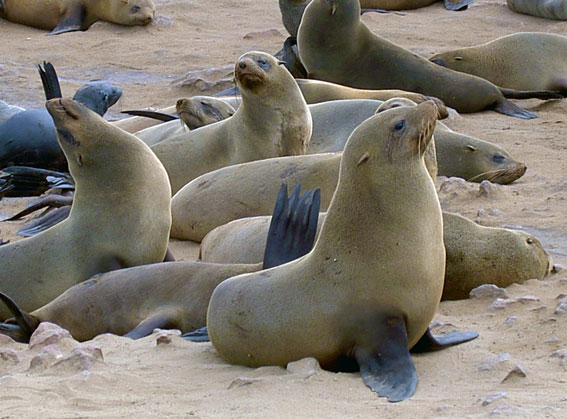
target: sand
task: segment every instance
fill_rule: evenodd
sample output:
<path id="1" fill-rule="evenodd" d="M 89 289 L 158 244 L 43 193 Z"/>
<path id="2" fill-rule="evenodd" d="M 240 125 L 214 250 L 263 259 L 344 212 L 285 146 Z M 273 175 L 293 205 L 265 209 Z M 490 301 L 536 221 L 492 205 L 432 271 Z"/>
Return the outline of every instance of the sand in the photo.
<path id="1" fill-rule="evenodd" d="M 134 416 L 237 417 L 478 417 L 490 416 L 567 417 L 567 271 L 563 270 L 541 281 L 533 280 L 507 288 L 508 298 L 495 302 L 496 297 L 442 303 L 435 320 L 439 331 L 476 329 L 481 336 L 475 341 L 443 351 L 413 357 L 420 379 L 415 396 L 399 404 L 390 404 L 366 388 L 358 374 L 319 371 L 309 359 L 287 369 L 272 367 L 255 370 L 226 364 L 209 344 L 195 344 L 159 332 L 138 341 L 108 335 L 80 344 L 45 326 L 46 342 L 28 346 L 0 339 L 0 396 L 2 417 L 130 417 Z M 276 0 L 158 0 L 157 20 L 151 26 L 128 28 L 100 22 L 87 31 L 46 38 L 44 31 L 0 21 L 0 99 L 26 108 L 43 106 L 42 90 L 34 64 L 50 59 L 60 74 L 64 94 L 70 95 L 88 79 L 99 78 L 118 84 L 125 92 L 109 117 L 117 119 L 119 110 L 173 105 L 176 98 L 217 91 L 231 83 L 214 81 L 227 78 L 238 55 L 254 49 L 275 53 L 286 39 Z M 447 124 L 453 129 L 499 144 L 529 167 L 526 175 L 512 185 L 487 187 L 455 181 L 438 179 L 442 206 L 486 225 L 518 227 L 536 234 L 559 265 L 567 266 L 567 146 L 565 142 L 567 102 L 530 100 L 515 102 L 539 115 L 538 120 L 519 120 L 488 111 L 471 115 L 453 116 Z M 401 15 L 367 14 L 362 18 L 377 33 L 424 56 L 454 48 L 476 44 L 518 31 L 567 32 L 567 22 L 552 21 L 512 13 L 502 0 L 477 0 L 466 12 L 447 12 L 440 3 Z M 215 68 L 207 80 L 187 86 L 180 85 L 187 72 Z M 5 199 L 0 202 L 1 218 L 26 205 L 26 199 Z M 174 252 L 185 260 L 196 257 L 196 244 L 175 243 Z M 23 222 L 0 223 L 0 237 L 14 241 L 19 238 L 14 233 Z"/>

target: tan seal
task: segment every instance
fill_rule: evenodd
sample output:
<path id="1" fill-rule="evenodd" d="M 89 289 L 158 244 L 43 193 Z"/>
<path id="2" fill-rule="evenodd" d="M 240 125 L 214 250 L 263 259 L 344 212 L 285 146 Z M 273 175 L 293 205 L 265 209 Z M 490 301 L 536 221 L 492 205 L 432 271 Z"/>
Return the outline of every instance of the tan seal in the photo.
<path id="1" fill-rule="evenodd" d="M 567 37 L 555 34 L 535 32 L 521 32 L 501 37 L 484 44 L 444 52 L 431 57 L 430 61 L 448 68 L 480 77 L 490 81 L 498 86 L 520 90 L 546 90 L 563 91 L 567 90 Z"/>
<path id="2" fill-rule="evenodd" d="M 39 235 L 0 247 L 0 258 L 2 262 L 2 274 L 0 280 L 0 290 L 18 301 L 24 310 L 31 311 L 52 300 L 68 288 L 101 272 L 162 261 L 166 253 L 171 222 L 169 182 L 163 166 L 147 146 L 133 136 L 111 125 L 86 107 L 69 99 L 53 99 L 46 104 L 58 131 L 59 141 L 67 159 L 76 185 L 74 200 L 69 218 Z M 1 307 L 0 318 L 5 318 L 9 313 Z"/>
<path id="3" fill-rule="evenodd" d="M 339 369 L 358 364 L 365 384 L 391 401 L 399 401 L 411 396 L 417 384 L 417 374 L 408 351 L 428 332 L 428 326 L 438 306 L 442 291 L 445 261 L 441 211 L 433 183 L 423 163 L 424 150 L 431 138 L 437 117 L 436 107 L 427 101 L 415 107 L 403 107 L 386 111 L 367 120 L 354 131 L 343 154 L 338 185 L 314 249 L 304 257 L 272 269 L 231 278 L 220 284 L 213 293 L 207 315 L 207 326 L 211 341 L 221 356 L 231 363 L 250 366 L 281 365 L 306 357 L 315 357 L 324 368 Z"/>
<path id="4" fill-rule="evenodd" d="M 507 97 L 520 98 L 535 97 L 550 98 L 559 96 L 548 92 L 521 92 L 504 90 L 481 78 L 443 68 L 373 33 L 360 19 L 360 6 L 357 0 L 313 0 L 306 9 L 301 22 L 298 34 L 298 42 L 300 58 L 308 72 L 309 77 L 363 89 L 401 89 L 439 98 L 448 106 L 452 107 L 463 113 L 476 112 L 489 109 L 509 115 L 524 118 L 535 118 L 535 114 L 522 109 L 505 99 L 503 92 Z"/>
<path id="5" fill-rule="evenodd" d="M 232 117 L 216 123 L 166 139 L 154 145 L 152 149 L 164 165 L 168 173 L 174 194 L 187 183 L 202 174 L 225 166 L 272 157 L 303 154 L 307 148 L 312 129 L 311 115 L 303 97 L 292 76 L 273 56 L 260 52 L 249 52 L 240 57 L 235 66 L 236 83 L 242 95 L 242 102 Z"/>
<path id="6" fill-rule="evenodd" d="M 507 0 L 507 4 L 510 10 L 520 13 L 548 19 L 563 20 L 567 20 L 567 5 L 564 0 Z"/>
<path id="7" fill-rule="evenodd" d="M 123 25 L 147 25 L 154 19 L 155 7 L 153 0 L 16 0 L 0 0 L 0 16 L 10 21 L 38 28 L 50 30 L 51 35 L 80 30 L 85 31 L 95 22 L 100 20 Z"/>

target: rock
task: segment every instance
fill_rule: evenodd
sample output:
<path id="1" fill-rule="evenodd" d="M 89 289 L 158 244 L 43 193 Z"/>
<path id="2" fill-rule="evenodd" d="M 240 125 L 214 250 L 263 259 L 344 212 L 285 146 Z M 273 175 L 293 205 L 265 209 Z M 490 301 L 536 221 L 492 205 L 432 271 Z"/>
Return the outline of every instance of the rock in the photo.
<path id="1" fill-rule="evenodd" d="M 560 366 L 562 366 L 565 364 L 565 360 L 567 357 L 567 351 L 563 350 L 555 350 L 550 356 L 550 357 L 555 358 L 559 358 L 560 360 Z"/>
<path id="2" fill-rule="evenodd" d="M 560 264 L 553 264 L 551 271 L 551 273 L 558 273 L 564 270 L 565 270 L 565 266 L 564 266 Z"/>
<path id="3" fill-rule="evenodd" d="M 508 308 L 508 306 L 512 304 L 517 303 L 517 300 L 506 298 L 508 299 L 497 298 L 489 307 L 495 310 L 502 310 Z"/>
<path id="4" fill-rule="evenodd" d="M 231 383 L 228 388 L 229 389 L 240 387 L 252 384 L 253 383 L 263 381 L 259 378 L 239 377 L 234 380 Z"/>
<path id="5" fill-rule="evenodd" d="M 152 334 L 154 334 L 156 339 L 156 345 L 166 344 L 170 344 L 172 341 L 171 337 L 177 337 L 181 336 L 181 331 L 176 329 L 166 330 L 159 329 L 155 329 Z"/>
<path id="6" fill-rule="evenodd" d="M 525 372 L 525 371 L 521 365 L 516 365 L 506 376 L 501 382 L 501 384 L 505 382 L 510 379 L 517 377 L 521 377 L 523 378 L 527 376 Z"/>
<path id="7" fill-rule="evenodd" d="M 250 373 L 251 378 L 252 377 L 275 376 L 280 376 L 288 374 L 287 370 L 281 367 L 277 366 L 263 366 L 265 367 L 261 367 L 257 368 Z"/>
<path id="8" fill-rule="evenodd" d="M 560 298 L 555 309 L 554 314 L 559 315 L 565 315 L 567 312 L 567 297 Z"/>
<path id="9" fill-rule="evenodd" d="M 515 323 L 516 319 L 517 321 L 517 316 L 510 316 L 506 319 L 505 324 L 511 324 Z"/>
<path id="10" fill-rule="evenodd" d="M 210 93 L 213 91 L 219 91 L 234 87 L 233 77 L 234 69 L 233 64 L 220 67 L 215 67 L 207 69 L 191 71 L 187 72 L 183 77 L 174 81 L 173 84 L 178 87 L 188 88 L 195 92 L 202 93 Z"/>
<path id="11" fill-rule="evenodd" d="M 539 298 L 535 296 L 530 295 L 526 295 L 518 298 L 516 300 L 521 303 L 524 304 L 532 302 L 538 302 L 539 300 Z"/>
<path id="12" fill-rule="evenodd" d="M 290 373 L 299 375 L 306 379 L 314 375 L 314 374 L 318 374 L 321 369 L 319 363 L 316 359 L 311 357 L 307 357 L 297 361 L 291 362 L 287 364 L 287 371 Z"/>
<path id="13" fill-rule="evenodd" d="M 508 291 L 493 284 L 483 284 L 471 290 L 469 294 L 469 298 L 485 298 L 489 297 L 494 298 L 508 299 L 509 295 Z"/>
<path id="14" fill-rule="evenodd" d="M 13 349 L 9 348 L 0 348 L 0 359 L 4 362 L 8 362 L 14 364 L 18 364 L 20 363 L 20 359 L 19 352 Z"/>
<path id="15" fill-rule="evenodd" d="M 503 353 L 499 354 L 495 357 L 485 360 L 478 364 L 477 367 L 479 371 L 490 371 L 494 369 L 497 365 L 503 363 L 509 359 L 510 355 L 507 353 Z"/>
<path id="16" fill-rule="evenodd" d="M 482 401 L 482 406 L 486 406 L 496 401 L 507 397 L 507 393 L 506 392 L 502 392 L 500 393 L 494 394 L 487 397 Z"/>
<path id="17" fill-rule="evenodd" d="M 30 350 L 47 346 L 54 344 L 58 344 L 62 340 L 67 338 L 72 340 L 71 334 L 66 330 L 55 324 L 47 322 L 41 322 L 30 338 L 29 347 Z"/>
<path id="18" fill-rule="evenodd" d="M 90 371 L 96 362 L 103 361 L 103 354 L 101 348 L 97 346 L 89 344 L 85 344 L 74 348 L 68 356 L 55 363 L 52 367 L 57 368 L 69 369 L 77 371 Z"/>
<path id="19" fill-rule="evenodd" d="M 43 370 L 50 366 L 57 360 L 63 357 L 60 346 L 57 344 L 52 344 L 42 348 L 39 353 L 38 353 L 31 359 L 29 369 L 30 371 L 34 371 Z"/>
<path id="20" fill-rule="evenodd" d="M 500 192 L 502 188 L 503 187 L 499 185 L 491 182 L 487 180 L 484 180 L 480 183 L 478 191 L 478 196 L 487 197 L 493 197 L 497 196 Z"/>

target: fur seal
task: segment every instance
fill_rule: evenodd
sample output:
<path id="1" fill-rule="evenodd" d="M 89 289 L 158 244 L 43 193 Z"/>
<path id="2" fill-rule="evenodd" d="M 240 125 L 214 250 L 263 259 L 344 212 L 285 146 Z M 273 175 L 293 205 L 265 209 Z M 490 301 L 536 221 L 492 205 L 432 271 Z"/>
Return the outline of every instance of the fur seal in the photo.
<path id="1" fill-rule="evenodd" d="M 535 236 L 517 230 L 482 226 L 459 215 L 443 212 L 443 234 L 446 253 L 446 268 L 442 300 L 452 300 L 468 298 L 470 290 L 483 284 L 494 284 L 500 287 L 505 287 L 513 283 L 521 283 L 529 279 L 544 279 L 552 265 L 551 259 Z M 265 246 L 260 238 L 265 236 L 270 223 L 270 215 L 235 220 L 216 228 L 206 235 L 201 244 L 200 254 L 203 261 L 209 263 L 257 263 L 262 260 Z M 318 233 L 325 218 L 325 214 L 320 214 L 319 220 Z"/>
<path id="2" fill-rule="evenodd" d="M 490 81 L 496 85 L 502 87 L 520 90 L 542 90 L 567 91 L 567 37 L 555 34 L 534 32 L 521 32 L 498 38 L 485 44 L 453 50 L 434 55 L 429 59 L 434 63 L 454 70 L 474 75 Z"/>
<path id="3" fill-rule="evenodd" d="M 0 281 L 0 289 L 18 301 L 24 311 L 31 311 L 52 300 L 68 288 L 97 274 L 112 270 L 162 261 L 166 253 L 171 222 L 170 207 L 170 188 L 165 169 L 148 147 L 133 136 L 111 125 L 86 107 L 71 99 L 52 99 L 45 104 L 56 126 L 60 143 L 69 163 L 69 169 L 76 183 L 75 197 L 69 218 L 39 235 L 0 247 L 2 274 Z M 10 314 L 4 309 L 0 309 L 0 318 L 4 319 Z"/>
<path id="4" fill-rule="evenodd" d="M 95 22 L 99 20 L 128 26 L 149 24 L 154 19 L 155 7 L 154 0 L 41 0 L 0 0 L 0 17 L 12 22 L 26 25 L 42 29 L 51 30 L 50 35 L 54 35 L 74 31 L 85 31 Z"/>
<path id="5" fill-rule="evenodd" d="M 383 112 L 362 123 L 352 134 L 342 157 L 339 182 L 314 249 L 302 258 L 262 272 L 241 275 L 222 282 L 213 292 L 207 314 L 207 328 L 212 343 L 221 356 L 229 362 L 248 366 L 281 365 L 309 356 L 315 357 L 324 368 L 339 370 L 357 365 L 367 386 L 391 401 L 401 401 L 413 395 L 417 384 L 417 375 L 409 351 L 424 336 L 439 304 L 443 285 L 445 254 L 443 244 L 441 211 L 433 183 L 423 163 L 423 152 L 432 135 L 437 117 L 436 107 L 429 101 L 414 107 L 402 107 Z M 452 344 L 472 339 L 478 335 L 474 334 L 453 339 Z"/>
<path id="6" fill-rule="evenodd" d="M 319 208 L 317 191 L 309 191 L 300 198 L 297 186 L 288 200 L 286 185 L 281 186 L 273 213 L 273 221 L 265 233 L 263 242 L 265 249 L 263 260 L 255 264 L 213 264 L 198 262 L 181 262 L 159 263 L 118 270 L 98 275 L 70 288 L 54 300 L 31 313 L 23 313 L 12 299 L 0 293 L 0 297 L 15 316 L 16 325 L 10 322 L 0 325 L 0 332 L 8 335 L 21 342 L 26 342 L 39 323 L 45 321 L 56 323 L 69 331 L 76 340 L 89 340 L 102 333 L 111 333 L 137 338 L 150 334 L 154 328 L 176 328 L 185 333 L 206 325 L 206 311 L 214 288 L 225 279 L 239 274 L 267 269 L 297 258 L 311 250 L 314 240 Z"/>
<path id="7" fill-rule="evenodd" d="M 374 34 L 360 19 L 360 6 L 357 0 L 313 0 L 305 10 L 298 32 L 298 41 L 300 58 L 308 72 L 309 77 L 364 89 L 402 89 L 440 98 L 447 106 L 452 107 L 463 113 L 477 112 L 489 109 L 508 115 L 523 118 L 534 118 L 538 116 L 533 113 L 522 109 L 505 99 L 504 95 L 511 98 L 557 98 L 561 96 L 550 92 L 519 92 L 500 88 L 481 78 L 437 66 L 429 61 Z"/>
<path id="8" fill-rule="evenodd" d="M 567 20 L 567 6 L 563 0 L 507 0 L 507 4 L 510 9 L 511 10 L 518 13 L 530 15 L 543 18 L 559 20 Z"/>
<path id="9" fill-rule="evenodd" d="M 67 161 L 57 139 L 56 129 L 51 116 L 45 109 L 32 109 L 17 113 L 0 124 L 0 168 L 11 166 L 27 166 L 59 171 L 67 171 Z M 121 89 L 108 83 L 100 81 L 92 81 L 81 87 L 75 94 L 73 99 L 83 104 L 100 115 L 104 114 L 122 95 Z M 45 63 L 45 71 L 38 66 L 46 94 L 46 98 L 61 97 L 61 92 L 55 71 L 50 63 Z"/>
<path id="10" fill-rule="evenodd" d="M 242 102 L 233 116 L 225 120 L 163 140 L 152 146 L 154 152 L 163 163 L 168 173 L 174 193 L 193 179 L 204 173 L 226 166 L 261 159 L 286 155 L 296 155 L 305 153 L 311 136 L 312 126 L 311 115 L 299 88 L 290 73 L 271 55 L 260 52 L 249 52 L 239 58 L 235 66 L 235 79 L 242 96 Z"/>

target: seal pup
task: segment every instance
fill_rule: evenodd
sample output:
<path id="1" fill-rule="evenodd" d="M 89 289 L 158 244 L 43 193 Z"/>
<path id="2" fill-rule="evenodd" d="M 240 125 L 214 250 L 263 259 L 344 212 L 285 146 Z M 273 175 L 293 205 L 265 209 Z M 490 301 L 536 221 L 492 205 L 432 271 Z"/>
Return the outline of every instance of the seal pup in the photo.
<path id="1" fill-rule="evenodd" d="M 433 183 L 423 163 L 423 153 L 432 136 L 437 116 L 436 107 L 429 101 L 414 107 L 401 107 L 383 112 L 362 123 L 351 135 L 341 161 L 339 181 L 319 237 L 313 250 L 304 257 L 272 269 L 231 278 L 219 284 L 212 295 L 207 315 L 207 327 L 211 341 L 218 352 L 227 362 L 249 366 L 282 365 L 306 357 L 315 357 L 324 368 L 335 369 L 358 365 L 365 383 L 373 390 L 392 401 L 403 401 L 415 392 L 417 376 L 409 351 L 426 333 L 437 308 L 442 292 L 445 260 L 441 211 Z M 453 344 L 473 339 L 477 334 L 455 336 Z"/>
<path id="2" fill-rule="evenodd" d="M 206 325 L 206 313 L 211 294 L 216 286 L 225 279 L 239 274 L 270 268 L 302 256 L 311 250 L 314 241 L 319 209 L 318 191 L 308 191 L 303 196 L 299 195 L 300 187 L 296 187 L 288 199 L 286 185 L 282 185 L 277 198 L 272 221 L 262 240 L 265 247 L 263 262 L 255 264 L 213 264 L 198 262 L 182 262 L 160 263 L 118 270 L 98 275 L 82 283 L 75 285 L 51 302 L 29 314 L 22 311 L 10 297 L 0 293 L 0 298 L 15 317 L 0 326 L 0 333 L 6 334 L 20 342 L 26 342 L 42 320 L 55 323 L 67 329 L 76 340 L 89 340 L 102 333 L 111 333 L 137 338 L 148 335 L 156 328 L 176 328 L 185 333 Z"/>
<path id="3" fill-rule="evenodd" d="M 36 236 L 0 247 L 2 274 L 0 281 L 0 290 L 18 301 L 23 310 L 31 311 L 49 302 L 70 287 L 91 277 L 96 274 L 112 270 L 163 261 L 166 253 L 171 222 L 169 181 L 163 166 L 147 146 L 133 136 L 111 125 L 84 105 L 70 99 L 52 99 L 45 104 L 56 126 L 60 144 L 68 160 L 70 172 L 77 186 L 70 216 L 66 220 Z M 5 319 L 10 313 L 0 308 L 0 318 Z"/>
<path id="4" fill-rule="evenodd" d="M 548 19 L 563 20 L 567 20 L 567 4 L 562 0 L 507 0 L 507 4 L 510 10 L 518 13 L 525 14 Z"/>
<path id="5" fill-rule="evenodd" d="M 154 152 L 164 165 L 169 175 L 173 192 L 176 192 L 187 183 L 202 174 L 225 166 L 277 156 L 305 154 L 312 131 L 311 115 L 299 88 L 290 73 L 271 55 L 260 52 L 250 52 L 241 56 L 237 61 L 235 67 L 235 79 L 242 96 L 242 102 L 232 117 L 164 140 L 152 146 Z"/>
<path id="6" fill-rule="evenodd" d="M 521 118 L 536 118 L 535 114 L 520 108 L 504 98 L 526 98 L 530 97 L 547 98 L 557 98 L 561 96 L 550 92 L 520 92 L 499 88 L 486 80 L 438 66 L 425 59 L 374 34 L 360 19 L 360 6 L 357 0 L 313 0 L 305 10 L 298 32 L 298 41 L 300 58 L 308 72 L 309 77 L 364 89 L 389 89 L 393 88 L 416 92 L 441 99 L 446 105 L 454 108 L 463 113 L 468 113 L 491 109 L 504 114 Z"/>
<path id="7" fill-rule="evenodd" d="M 154 18 L 155 8 L 154 0 L 11 0 L 0 0 L 0 17 L 9 21 L 51 31 L 48 35 L 53 35 L 75 31 L 85 31 L 96 21 L 101 20 L 127 26 L 150 24 Z"/>
<path id="8" fill-rule="evenodd" d="M 448 51 L 434 55 L 429 59 L 434 63 L 458 71 L 474 75 L 490 81 L 496 85 L 502 87 L 520 90 L 547 90 L 567 92 L 567 37 L 555 34 L 535 32 L 521 32 L 498 38 L 484 44 Z"/>

